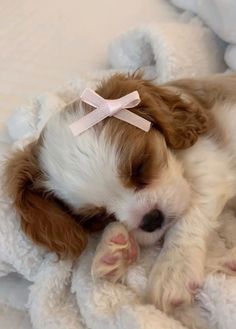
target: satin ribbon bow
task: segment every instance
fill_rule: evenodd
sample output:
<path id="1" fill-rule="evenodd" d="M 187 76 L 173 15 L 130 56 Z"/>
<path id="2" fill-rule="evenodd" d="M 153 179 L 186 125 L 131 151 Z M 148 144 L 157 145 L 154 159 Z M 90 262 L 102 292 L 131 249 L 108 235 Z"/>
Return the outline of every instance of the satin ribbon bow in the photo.
<path id="1" fill-rule="evenodd" d="M 78 135 L 105 119 L 105 118 L 113 116 L 117 118 L 135 126 L 147 132 L 150 130 L 151 124 L 149 121 L 132 112 L 126 109 L 136 107 L 140 103 L 140 99 L 139 95 L 137 91 L 132 92 L 118 99 L 111 100 L 109 99 L 105 99 L 92 90 L 88 88 L 86 88 L 80 97 L 82 101 L 94 107 L 94 110 L 70 125 L 70 128 L 74 136 Z"/>

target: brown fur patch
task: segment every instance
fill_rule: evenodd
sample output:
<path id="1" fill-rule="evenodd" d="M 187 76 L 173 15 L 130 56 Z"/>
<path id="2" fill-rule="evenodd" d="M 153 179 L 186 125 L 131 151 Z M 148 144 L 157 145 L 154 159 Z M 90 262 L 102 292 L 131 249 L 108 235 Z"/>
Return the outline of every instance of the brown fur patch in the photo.
<path id="1" fill-rule="evenodd" d="M 5 176 L 5 188 L 7 193 L 11 198 L 16 209 L 21 219 L 21 226 L 26 235 L 36 243 L 43 246 L 57 254 L 61 258 L 74 258 L 79 256 L 86 245 L 87 241 L 87 236 L 82 226 L 77 223 L 73 217 L 59 201 L 41 187 L 41 183 L 43 178 L 43 174 L 40 170 L 38 164 L 38 147 L 37 143 L 32 143 L 23 151 L 17 151 L 8 161 L 6 165 Z"/>
<path id="2" fill-rule="evenodd" d="M 183 149 L 191 146 L 197 141 L 198 136 L 206 132 L 209 128 L 208 121 L 209 114 L 197 100 L 193 99 L 185 101 L 177 94 L 172 91 L 165 86 L 158 86 L 146 80 L 143 80 L 141 75 L 132 75 L 116 74 L 109 79 L 103 82 L 97 91 L 103 98 L 114 99 L 119 98 L 134 90 L 138 91 L 142 102 L 135 108 L 130 110 L 137 114 L 152 122 L 154 128 L 161 132 L 165 138 L 167 145 L 174 149 Z"/>
<path id="3" fill-rule="evenodd" d="M 219 74 L 213 75 L 205 78 L 191 79 L 181 79 L 169 82 L 163 86 L 168 86 L 174 87 L 179 91 L 192 97 L 192 99 L 198 102 L 203 107 L 207 109 L 211 109 L 216 103 L 235 102 L 236 100 L 235 88 L 236 84 L 236 74 L 229 75 L 227 74 Z"/>
<path id="4" fill-rule="evenodd" d="M 133 188 L 136 190 L 142 189 L 149 185 L 153 180 L 158 178 L 158 174 L 163 166 L 167 165 L 167 155 L 166 153 L 167 149 L 165 141 L 162 135 L 158 131 L 153 130 L 147 134 L 140 130 L 135 128 L 131 125 L 122 123 L 120 120 L 114 119 L 108 122 L 105 127 L 108 142 L 111 146 L 116 148 L 118 173 L 120 178 L 125 186 Z"/>

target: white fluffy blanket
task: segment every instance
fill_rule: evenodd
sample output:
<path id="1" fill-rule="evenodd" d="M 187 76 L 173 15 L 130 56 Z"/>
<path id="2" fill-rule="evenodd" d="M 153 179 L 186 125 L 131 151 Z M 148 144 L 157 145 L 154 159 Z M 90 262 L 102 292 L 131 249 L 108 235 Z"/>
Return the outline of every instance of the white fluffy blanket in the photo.
<path id="1" fill-rule="evenodd" d="M 32 282 L 27 307 L 29 311 L 34 329 L 78 329 L 82 328 L 99 329 L 137 329 L 141 328 L 178 329 L 187 328 L 181 323 L 186 323 L 189 328 L 235 329 L 236 317 L 236 279 L 217 275 L 207 277 L 203 289 L 200 293 L 193 307 L 177 312 L 176 316 L 180 321 L 175 320 L 156 309 L 151 305 L 146 304 L 143 298 L 149 270 L 159 250 L 155 248 L 144 250 L 138 263 L 130 268 L 124 284 L 113 284 L 104 281 L 93 282 L 90 273 L 91 263 L 97 241 L 97 237 L 92 238 L 86 250 L 76 265 L 69 262 L 55 261 L 55 256 L 32 244 L 21 231 L 19 225 L 19 219 L 13 208 L 10 200 L 1 194 L 0 205 L 0 272 L 2 276 L 12 272 L 19 273 Z M 131 67 L 150 66 L 145 74 L 157 73 L 160 81 L 165 81 L 169 79 L 186 75 L 201 75 L 224 70 L 222 51 L 212 33 L 196 21 L 188 24 L 180 22 L 172 26 L 163 25 L 140 29 L 139 33 L 132 32 L 119 38 L 111 47 L 110 60 L 114 67 L 126 69 Z M 63 87 L 58 93 L 39 96 L 26 106 L 20 107 L 8 122 L 8 131 L 13 143 L 13 148 L 21 147 L 32 139 L 36 138 L 49 117 L 64 107 L 66 103 L 79 96 L 82 89 L 88 84 L 93 87 L 102 76 L 113 73 L 109 71 L 93 74 L 93 79 L 87 78 L 73 82 Z M 231 223 L 236 221 L 233 212 L 226 212 L 223 217 Z M 218 236 L 217 240 L 224 250 L 223 243 Z M 6 152 L 2 150 L 1 158 L 5 157 Z"/>
<path id="2" fill-rule="evenodd" d="M 209 28 L 204 27 L 200 20 L 185 12 L 174 21 L 166 21 L 136 28 L 125 33 L 114 40 L 111 44 L 109 50 L 109 59 L 112 67 L 118 69 L 125 68 L 136 70 L 142 68 L 149 74 L 151 78 L 155 78 L 160 82 L 164 82 L 173 79 L 188 76 L 202 76 L 213 73 L 225 71 L 226 67 L 223 60 L 224 46 Z"/>
<path id="3" fill-rule="evenodd" d="M 236 0 L 171 0 L 171 3 L 182 9 L 187 10 L 199 16 L 220 38 L 228 44 L 225 53 L 225 60 L 228 66 L 234 71 L 236 71 Z"/>

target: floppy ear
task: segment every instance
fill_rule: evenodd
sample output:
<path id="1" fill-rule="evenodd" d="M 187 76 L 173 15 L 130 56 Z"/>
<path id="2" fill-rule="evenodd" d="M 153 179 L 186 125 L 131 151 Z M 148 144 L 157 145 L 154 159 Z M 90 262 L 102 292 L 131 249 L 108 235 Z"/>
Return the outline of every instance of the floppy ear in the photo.
<path id="1" fill-rule="evenodd" d="M 13 203 L 21 219 L 21 226 L 26 235 L 36 243 L 43 246 L 56 253 L 61 258 L 74 258 L 79 256 L 85 247 L 87 242 L 87 237 L 86 233 L 80 224 L 78 224 L 66 208 L 54 197 L 45 191 L 40 185 L 40 181 L 42 181 L 42 174 L 38 166 L 37 159 L 37 144 L 33 143 L 24 150 L 16 152 L 8 161 L 6 165 L 5 177 L 6 179 L 5 185 L 6 191 L 13 201 Z"/>
<path id="2" fill-rule="evenodd" d="M 165 138 L 168 146 L 174 149 L 183 149 L 192 146 L 197 140 L 199 136 L 207 131 L 209 127 L 209 116 L 208 109 L 204 107 L 198 100 L 191 96 L 178 94 L 178 91 L 173 88 L 164 86 L 159 87 L 146 82 L 145 85 L 148 94 L 147 98 L 148 110 L 154 127 L 161 131 Z"/>
<path id="3" fill-rule="evenodd" d="M 193 80 L 189 79 L 187 84 L 189 88 L 183 88 L 183 82 L 179 88 L 178 81 L 174 81 L 162 86 L 158 86 L 147 80 L 143 79 L 142 73 L 135 73 L 130 75 L 116 74 L 105 83 L 98 89 L 98 93 L 107 98 L 118 98 L 136 89 L 140 93 L 141 103 L 135 109 L 135 113 L 143 117 L 152 122 L 154 128 L 158 129 L 164 136 L 168 146 L 174 149 L 182 149 L 190 147 L 197 141 L 198 137 L 209 129 L 209 104 L 204 100 L 208 97 L 199 97 L 196 92 L 200 86 L 193 88 Z"/>

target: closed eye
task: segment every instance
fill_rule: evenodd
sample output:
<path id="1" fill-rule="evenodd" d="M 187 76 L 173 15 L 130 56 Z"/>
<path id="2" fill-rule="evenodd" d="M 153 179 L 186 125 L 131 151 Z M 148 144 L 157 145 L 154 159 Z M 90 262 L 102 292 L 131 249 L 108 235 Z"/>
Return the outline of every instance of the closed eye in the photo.
<path id="1" fill-rule="evenodd" d="M 77 210 L 76 214 L 74 214 L 75 220 L 81 224 L 86 230 L 90 232 L 94 232 L 102 230 L 111 222 L 115 221 L 116 219 L 114 215 L 112 214 L 108 214 L 108 213 L 105 208 L 101 207 L 91 206 L 88 205 L 87 207 L 81 208 Z"/>
<path id="2" fill-rule="evenodd" d="M 131 163 L 130 174 L 130 183 L 134 186 L 136 191 L 143 189 L 148 186 L 152 182 L 156 175 L 155 165 L 155 161 L 153 161 L 153 155 L 149 154 L 142 154 L 137 160 L 137 158 Z"/>
<path id="3" fill-rule="evenodd" d="M 150 177 L 149 177 L 147 169 L 148 169 L 148 164 L 143 161 L 140 162 L 136 164 L 133 164 L 131 170 L 130 177 L 131 183 L 132 181 L 135 187 L 135 190 L 140 190 L 145 188 L 150 182 Z"/>
<path id="4" fill-rule="evenodd" d="M 152 141 L 148 142 L 144 138 L 140 140 L 133 140 L 132 142 L 128 140 L 126 144 L 122 144 L 123 147 L 121 148 L 119 161 L 118 172 L 120 178 L 124 186 L 132 189 L 138 191 L 143 189 L 149 187 L 152 182 L 156 179 L 159 171 L 159 163 L 156 150 L 156 146 Z M 129 148 L 126 148 L 128 144 Z"/>

